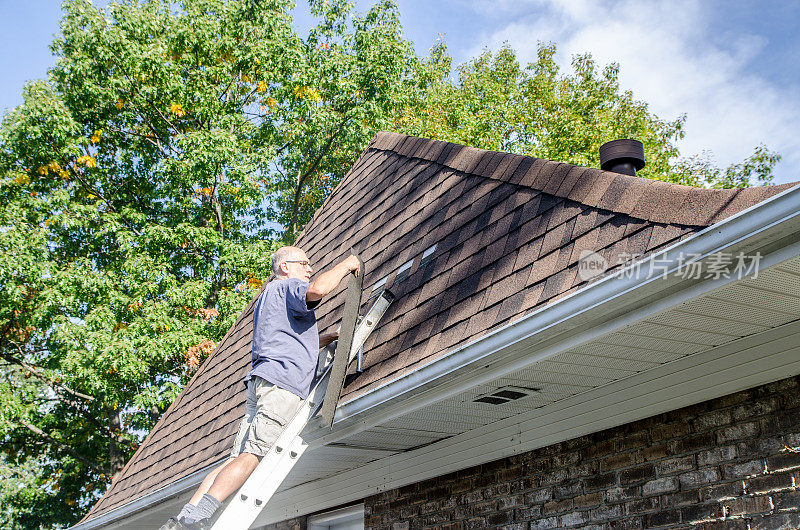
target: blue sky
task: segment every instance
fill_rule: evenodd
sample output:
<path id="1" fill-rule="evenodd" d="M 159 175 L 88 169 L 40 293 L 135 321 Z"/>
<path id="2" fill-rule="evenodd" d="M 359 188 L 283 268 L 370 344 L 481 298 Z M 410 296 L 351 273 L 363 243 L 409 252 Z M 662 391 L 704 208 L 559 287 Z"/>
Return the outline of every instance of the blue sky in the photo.
<path id="1" fill-rule="evenodd" d="M 605 0 L 398 0 L 403 26 L 418 53 L 425 54 L 441 33 L 457 63 L 470 59 L 486 48 L 494 50 L 508 41 L 524 62 L 533 59 L 538 41 L 553 41 L 559 46 L 558 61 L 567 69 L 572 54 L 590 51 L 599 63 L 619 62 L 622 88 L 633 90 L 634 96 L 649 103 L 652 111 L 666 120 L 687 113 L 686 137 L 679 144 L 685 157 L 710 149 L 721 166 L 742 160 L 761 142 L 784 155 L 776 171 L 778 183 L 800 180 L 800 82 L 800 40 L 796 29 L 800 20 L 800 2 L 793 1 Z M 61 0 L 0 0 L 0 73 L 0 110 L 19 105 L 24 81 L 44 77 L 54 60 L 47 48 L 58 28 Z M 364 10 L 371 2 L 358 0 L 358 7 Z"/>

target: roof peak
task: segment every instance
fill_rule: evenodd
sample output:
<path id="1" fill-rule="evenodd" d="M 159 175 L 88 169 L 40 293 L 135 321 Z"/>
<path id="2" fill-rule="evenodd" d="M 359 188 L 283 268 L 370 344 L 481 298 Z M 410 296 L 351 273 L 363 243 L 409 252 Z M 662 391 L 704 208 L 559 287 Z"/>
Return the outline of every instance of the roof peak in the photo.
<path id="1" fill-rule="evenodd" d="M 771 186 L 761 186 L 748 188 L 710 189 L 693 187 L 527 156 L 481 149 L 443 141 L 421 138 L 393 132 L 378 132 L 367 148 L 393 152 L 402 156 L 430 161 L 464 173 L 502 181 L 531 188 L 554 196 L 648 221 L 689 226 L 709 226 L 752 206 L 797 184 L 793 183 Z"/>

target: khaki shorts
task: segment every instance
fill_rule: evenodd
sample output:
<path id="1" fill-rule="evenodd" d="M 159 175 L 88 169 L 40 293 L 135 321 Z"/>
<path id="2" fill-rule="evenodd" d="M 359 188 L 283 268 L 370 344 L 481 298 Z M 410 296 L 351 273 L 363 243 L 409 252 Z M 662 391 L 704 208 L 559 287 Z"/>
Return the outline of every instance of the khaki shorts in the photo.
<path id="1" fill-rule="evenodd" d="M 278 387 L 255 375 L 247 384 L 246 405 L 246 413 L 240 425 L 231 453 L 231 457 L 235 457 L 244 452 L 259 456 L 263 456 L 267 453 L 279 436 L 287 422 L 291 420 L 299 408 L 302 401 L 300 397 L 287 390 Z"/>

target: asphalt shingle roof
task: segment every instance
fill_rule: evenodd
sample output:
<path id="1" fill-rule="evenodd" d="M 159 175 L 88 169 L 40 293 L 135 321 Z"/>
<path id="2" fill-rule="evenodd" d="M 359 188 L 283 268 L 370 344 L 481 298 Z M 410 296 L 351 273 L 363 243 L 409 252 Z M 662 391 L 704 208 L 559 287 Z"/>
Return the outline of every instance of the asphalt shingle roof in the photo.
<path id="1" fill-rule="evenodd" d="M 500 153 L 392 133 L 379 133 L 307 226 L 295 244 L 305 249 L 317 272 L 326 269 L 345 257 L 352 245 L 366 262 L 365 301 L 373 284 L 384 277 L 397 298 L 365 346 L 364 371 L 342 391 L 346 401 L 443 356 L 459 346 L 585 286 L 576 266 L 583 250 L 594 250 L 614 265 L 622 257 L 651 253 L 747 208 L 794 185 L 725 190 L 699 189 L 512 154 Z M 159 422 L 101 500 L 88 513 L 86 520 L 129 502 L 199 470 L 228 453 L 244 408 L 243 376 L 249 370 L 253 303 L 251 303 Z M 321 333 L 335 328 L 340 320 L 345 291 L 343 287 L 316 309 Z M 397 267 L 413 259 L 411 274 L 399 284 L 394 281 Z M 421 253 L 436 244 L 431 260 L 420 268 Z"/>

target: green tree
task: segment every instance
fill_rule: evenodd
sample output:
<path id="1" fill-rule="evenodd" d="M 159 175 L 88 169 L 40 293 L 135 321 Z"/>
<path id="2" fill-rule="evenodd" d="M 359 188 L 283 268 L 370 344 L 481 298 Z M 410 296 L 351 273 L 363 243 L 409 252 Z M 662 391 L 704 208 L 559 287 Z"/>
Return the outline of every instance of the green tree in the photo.
<path id="1" fill-rule="evenodd" d="M 3 526 L 50 527 L 74 522 L 91 505 L 268 276 L 277 220 L 291 237 L 341 177 L 376 129 L 390 122 L 392 103 L 399 97 L 411 47 L 401 38 L 397 12 L 392 3 L 380 2 L 363 16 L 354 14 L 343 0 L 310 2 L 319 24 L 303 37 L 292 26 L 292 2 L 240 0 L 127 1 L 99 9 L 88 0 L 69 0 L 53 50 L 58 59 L 47 80 L 27 84 L 23 104 L 6 115 L 0 130 L 0 292 L 0 438 L 3 448 L 1 469 L 34 467 L 1 495 Z"/>
<path id="2" fill-rule="evenodd" d="M 635 99 L 630 91 L 621 91 L 619 84 L 619 64 L 613 63 L 600 69 L 589 53 L 574 56 L 571 73 L 562 73 L 554 59 L 556 44 L 540 44 L 537 51 L 537 60 L 526 67 L 521 66 L 513 49 L 506 45 L 494 54 L 488 51 L 457 67 L 457 79 L 451 79 L 452 60 L 443 41 L 432 48 L 428 58 L 417 63 L 412 81 L 414 97 L 407 106 L 399 107 L 395 122 L 396 129 L 414 135 L 450 141 L 485 149 L 511 152 L 599 168 L 599 146 L 613 138 L 634 138 L 643 142 L 648 163 L 639 176 L 694 186 L 717 187 L 750 186 L 752 176 L 762 183 L 772 182 L 772 169 L 780 157 L 763 146 L 757 147 L 748 159 L 723 170 L 716 166 L 708 153 L 688 159 L 681 159 L 676 142 L 684 136 L 685 115 L 673 121 L 662 120 L 649 111 L 647 103 Z"/>

